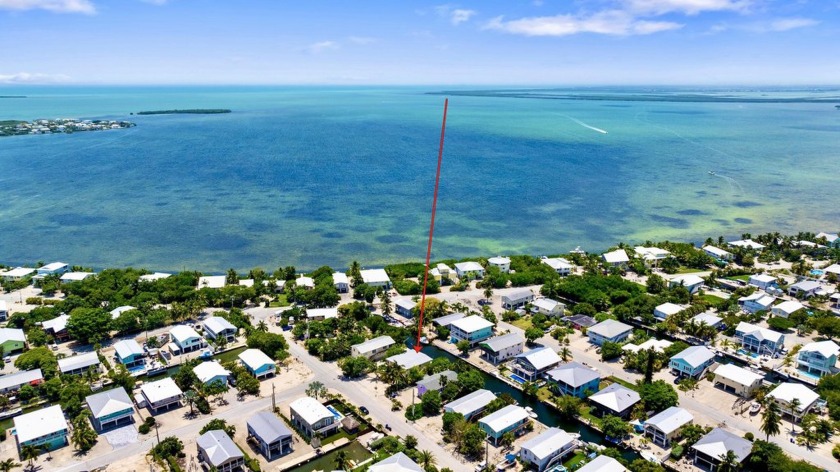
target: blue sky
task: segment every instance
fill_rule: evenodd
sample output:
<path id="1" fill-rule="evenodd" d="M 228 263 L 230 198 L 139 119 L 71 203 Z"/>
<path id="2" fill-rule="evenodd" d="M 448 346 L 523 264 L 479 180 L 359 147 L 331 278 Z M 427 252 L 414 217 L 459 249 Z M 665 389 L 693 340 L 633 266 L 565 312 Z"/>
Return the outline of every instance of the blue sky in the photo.
<path id="1" fill-rule="evenodd" d="M 95 84 L 425 84 L 596 85 L 652 84 L 769 85 L 836 84 L 840 81 L 840 0 L 500 0 L 445 2 L 366 0 L 0 0 L 0 84 L 41 83 Z"/>

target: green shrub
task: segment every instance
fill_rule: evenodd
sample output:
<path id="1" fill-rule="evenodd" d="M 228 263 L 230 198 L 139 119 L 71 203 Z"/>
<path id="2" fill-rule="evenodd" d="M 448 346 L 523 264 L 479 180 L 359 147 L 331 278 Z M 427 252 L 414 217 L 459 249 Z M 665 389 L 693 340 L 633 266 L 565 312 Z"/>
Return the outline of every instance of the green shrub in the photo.
<path id="1" fill-rule="evenodd" d="M 182 470 L 180 466 L 175 458 L 171 456 L 168 456 L 167 459 L 170 469 L 171 472 L 182 472 Z"/>
<path id="2" fill-rule="evenodd" d="M 409 420 L 414 421 L 419 419 L 424 416 L 423 410 L 421 404 L 408 405 L 410 406 L 406 410 L 405 417 Z"/>
<path id="3" fill-rule="evenodd" d="M 5 441 L 7 437 L 7 434 L 5 429 L 1 430 L 0 431 L 0 441 Z"/>
<path id="4" fill-rule="evenodd" d="M 838 444 L 834 446 L 832 450 L 832 456 L 836 459 L 840 460 L 840 444 Z"/>
<path id="5" fill-rule="evenodd" d="M 744 438 L 751 442 L 754 441 L 754 434 L 751 432 L 747 432 L 746 434 L 745 432 Z"/>
<path id="6" fill-rule="evenodd" d="M 39 297 L 27 297 L 26 300 L 26 304 L 29 305 L 37 305 L 39 306 L 43 304 L 43 298 Z"/>
<path id="7" fill-rule="evenodd" d="M 683 446 L 681 445 L 677 445 L 672 448 L 672 449 L 670 453 L 671 457 L 675 459 L 680 459 L 682 456 L 684 452 Z"/>
<path id="8" fill-rule="evenodd" d="M 139 431 L 139 433 L 144 435 L 149 433 L 150 431 L 150 427 L 148 423 L 144 423 L 140 425 L 138 429 Z"/>

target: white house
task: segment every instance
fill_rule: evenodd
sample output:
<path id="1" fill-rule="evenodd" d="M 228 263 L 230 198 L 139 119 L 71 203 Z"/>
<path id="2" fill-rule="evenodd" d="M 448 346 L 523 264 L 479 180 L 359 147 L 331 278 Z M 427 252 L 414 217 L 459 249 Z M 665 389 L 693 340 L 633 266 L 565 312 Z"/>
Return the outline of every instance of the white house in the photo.
<path id="1" fill-rule="evenodd" d="M 37 276 L 58 275 L 63 274 L 69 270 L 69 266 L 67 263 L 59 262 L 54 262 L 43 266 L 37 269 Z"/>
<path id="2" fill-rule="evenodd" d="M 227 342 L 234 342 L 238 329 L 225 318 L 216 316 L 211 316 L 204 320 L 204 330 L 207 337 L 211 339 L 216 340 L 223 337 Z"/>
<path id="3" fill-rule="evenodd" d="M 171 341 L 176 347 L 175 351 L 182 353 L 188 353 L 202 348 L 206 346 L 206 344 L 202 337 L 191 327 L 186 325 L 178 325 L 171 328 L 169 333 Z"/>
<path id="4" fill-rule="evenodd" d="M 537 312 L 549 316 L 564 316 L 565 306 L 563 303 L 545 297 L 536 298 L 532 303 L 532 305 Z"/>
<path id="5" fill-rule="evenodd" d="M 89 370 L 94 369 L 98 370 L 100 363 L 98 355 L 95 351 L 75 355 L 68 357 L 58 359 L 58 366 L 61 373 L 67 375 L 81 374 Z"/>
<path id="6" fill-rule="evenodd" d="M 599 346 L 606 342 L 621 342 L 627 339 L 632 332 L 631 326 L 612 319 L 608 319 L 591 327 L 587 330 L 587 334 L 591 343 Z"/>
<path id="7" fill-rule="evenodd" d="M 338 317 L 338 307 L 332 307 L 330 308 L 307 308 L 306 313 L 307 319 L 313 321 L 322 321 L 327 319 L 336 318 Z"/>
<path id="8" fill-rule="evenodd" d="M 166 378 L 158 381 L 147 383 L 141 386 L 141 391 L 140 395 L 146 407 L 154 414 L 173 408 L 180 407 L 183 394 L 172 378 Z"/>
<path id="9" fill-rule="evenodd" d="M 611 457 L 603 455 L 599 455 L 591 461 L 583 465 L 577 472 L 625 472 L 628 470 L 615 459 Z"/>
<path id="10" fill-rule="evenodd" d="M 86 402 L 92 414 L 91 419 L 94 426 L 99 431 L 109 428 L 131 423 L 133 419 L 134 408 L 130 397 L 122 387 L 118 387 L 113 389 L 93 394 L 86 397 Z"/>
<path id="11" fill-rule="evenodd" d="M 533 301 L 535 297 L 532 291 L 528 289 L 517 289 L 501 296 L 502 307 L 507 310 L 513 310 Z"/>
<path id="12" fill-rule="evenodd" d="M 267 355 L 262 351 L 258 349 L 247 349 L 238 355 L 238 358 L 243 366 L 253 375 L 258 379 L 260 379 L 274 375 L 276 371 L 276 363 Z"/>
<path id="13" fill-rule="evenodd" d="M 650 418 L 644 423 L 645 435 L 651 437 L 654 444 L 658 444 L 665 448 L 669 446 L 673 440 L 678 437 L 680 429 L 694 420 L 693 415 L 685 409 L 672 406 Z"/>
<path id="14" fill-rule="evenodd" d="M 714 371 L 714 386 L 720 386 L 723 390 L 747 398 L 751 398 L 762 382 L 763 376 L 746 369 L 737 366 L 733 364 L 721 364 Z"/>
<path id="15" fill-rule="evenodd" d="M 418 367 L 432 361 L 431 357 L 421 352 L 417 352 L 412 349 L 410 349 L 403 353 L 386 358 L 386 361 L 395 363 L 404 369 L 408 370 L 414 367 Z"/>
<path id="16" fill-rule="evenodd" d="M 504 434 L 511 432 L 516 436 L 530 420 L 529 412 L 522 407 L 517 405 L 508 405 L 480 419 L 478 423 L 480 428 L 488 435 L 488 439 L 496 446 Z"/>
<path id="17" fill-rule="evenodd" d="M 520 457 L 522 461 L 535 467 L 538 472 L 542 472 L 574 450 L 576 443 L 575 439 L 565 431 L 555 427 L 551 427 L 537 436 L 527 441 L 521 445 L 520 452 Z"/>
<path id="18" fill-rule="evenodd" d="M 42 383 L 44 379 L 41 369 L 34 369 L 27 371 L 21 371 L 0 376 L 0 394 L 6 395 L 12 392 L 16 392 L 24 385 L 30 385 L 34 387 Z"/>
<path id="19" fill-rule="evenodd" d="M 551 258 L 543 257 L 542 262 L 550 267 L 557 273 L 562 276 L 566 276 L 571 274 L 574 269 L 574 265 L 566 259 L 562 258 Z"/>
<path id="20" fill-rule="evenodd" d="M 384 269 L 369 269 L 367 270 L 361 270 L 360 273 L 363 280 L 363 283 L 373 287 L 379 287 L 390 288 L 391 284 L 390 278 Z"/>
<path id="21" fill-rule="evenodd" d="M 767 396 L 776 402 L 779 406 L 783 414 L 793 418 L 797 422 L 801 420 L 804 415 L 807 414 L 819 398 L 818 394 L 806 386 L 802 384 L 794 382 L 780 383 L 776 388 L 769 392 Z M 799 401 L 799 406 L 794 410 L 791 405 L 795 399 Z"/>
<path id="22" fill-rule="evenodd" d="M 764 274 L 755 274 L 750 276 L 748 284 L 756 287 L 762 290 L 767 290 L 773 287 L 778 287 L 778 282 L 776 278 L 770 275 Z"/>
<path id="23" fill-rule="evenodd" d="M 622 249 L 618 249 L 611 252 L 604 253 L 602 257 L 606 265 L 613 267 L 625 267 L 629 262 L 629 258 L 626 252 Z"/>
<path id="24" fill-rule="evenodd" d="M 227 385 L 230 372 L 224 368 L 216 361 L 206 361 L 196 366 L 195 366 L 193 370 L 196 376 L 203 385 L 209 385 L 215 382 L 220 382 L 224 385 Z"/>
<path id="25" fill-rule="evenodd" d="M 395 307 L 395 311 L 397 314 L 410 319 L 413 315 L 413 310 L 418 304 L 410 299 L 402 299 L 398 300 L 394 303 Z"/>
<path id="26" fill-rule="evenodd" d="M 488 390 L 483 389 L 479 389 L 444 405 L 444 412 L 459 413 L 467 420 L 477 415 L 483 411 L 489 403 L 496 399 L 496 395 Z"/>
<path id="27" fill-rule="evenodd" d="M 729 242 L 728 244 L 733 247 L 750 249 L 759 252 L 763 250 L 766 246 L 763 245 L 756 242 L 751 239 L 747 239 L 743 240 L 738 240 Z"/>
<path id="28" fill-rule="evenodd" d="M 127 312 L 132 310 L 136 310 L 136 308 L 132 306 L 128 305 L 124 305 L 126 306 L 121 306 L 114 309 L 110 311 L 110 312 L 112 319 L 117 319 L 122 313 Z"/>
<path id="29" fill-rule="evenodd" d="M 689 320 L 689 323 L 693 323 L 698 325 L 705 324 L 714 328 L 718 328 L 722 322 L 722 318 L 714 315 L 708 312 L 704 312 L 697 315 L 693 317 Z"/>
<path id="30" fill-rule="evenodd" d="M 0 272 L 0 278 L 1 278 L 7 281 L 16 281 L 21 280 L 26 277 L 35 273 L 36 273 L 36 269 L 33 268 L 17 267 L 16 268 L 7 270 L 3 272 Z"/>
<path id="31" fill-rule="evenodd" d="M 650 247 L 638 246 L 633 249 L 635 253 L 638 257 L 642 258 L 646 265 L 651 266 L 671 256 L 670 251 L 655 247 Z"/>
<path id="32" fill-rule="evenodd" d="M 69 315 L 63 314 L 55 318 L 48 320 L 42 322 L 42 327 L 48 335 L 52 335 L 55 340 L 58 341 L 69 339 L 69 334 L 67 331 L 67 323 L 69 319 Z"/>
<path id="33" fill-rule="evenodd" d="M 715 246 L 707 245 L 702 248 L 705 253 L 711 257 L 724 261 L 728 261 L 732 259 L 733 255 L 729 252 L 719 248 Z"/>
<path id="34" fill-rule="evenodd" d="M 0 321 L 5 321 L 7 320 L 9 316 L 9 312 L 7 304 L 5 300 L 0 300 Z"/>
<path id="35" fill-rule="evenodd" d="M 355 357 L 360 356 L 375 360 L 384 356 L 388 349 L 396 344 L 394 340 L 389 336 L 384 335 L 366 341 L 362 343 L 351 346 L 351 356 Z"/>
<path id="36" fill-rule="evenodd" d="M 516 362 L 513 369 L 515 374 L 523 378 L 528 381 L 532 381 L 536 380 L 552 369 L 559 365 L 561 359 L 554 350 L 547 346 L 543 346 L 515 356 Z"/>
<path id="37" fill-rule="evenodd" d="M 68 444 L 67 437 L 69 429 L 60 405 L 55 405 L 18 416 L 13 418 L 14 430 L 13 434 L 20 452 L 25 446 L 33 446 L 37 449 L 44 448 L 51 450 L 64 446 Z"/>
<path id="38" fill-rule="evenodd" d="M 310 397 L 303 397 L 293 401 L 290 405 L 290 416 L 292 424 L 304 432 L 306 436 L 311 437 L 317 433 L 327 436 L 338 428 L 340 424 L 333 413 L 317 400 Z"/>
<path id="39" fill-rule="evenodd" d="M 821 232 L 816 234 L 815 238 L 820 239 L 824 238 L 827 242 L 830 247 L 836 248 L 840 248 L 840 236 L 836 233 L 831 233 Z"/>
<path id="40" fill-rule="evenodd" d="M 480 345 L 484 352 L 484 356 L 491 364 L 497 364 L 522 353 L 524 347 L 525 341 L 524 337 L 517 333 L 509 333 L 502 335 L 493 337 L 483 341 Z"/>
<path id="41" fill-rule="evenodd" d="M 496 257 L 492 257 L 488 259 L 488 265 L 492 267 L 496 267 L 500 272 L 505 273 L 510 272 L 510 268 L 511 260 L 507 257 L 498 256 Z"/>
<path id="42" fill-rule="evenodd" d="M 759 311 L 768 311 L 774 302 L 775 302 L 776 298 L 761 291 L 757 291 L 750 295 L 738 299 L 738 302 L 742 309 L 744 311 L 748 313 L 755 313 Z"/>
<path id="43" fill-rule="evenodd" d="M 767 351 L 772 353 L 783 348 L 785 337 L 782 333 L 744 322 L 740 322 L 736 327 L 735 336 L 741 343 L 742 348 L 753 352 L 760 353 Z"/>
<path id="44" fill-rule="evenodd" d="M 165 279 L 171 276 L 173 274 L 158 272 L 154 272 L 156 273 L 141 275 L 138 280 L 145 282 L 156 282 L 154 281 Z"/>
<path id="45" fill-rule="evenodd" d="M 792 300 L 783 302 L 778 305 L 772 307 L 771 312 L 773 316 L 777 316 L 787 318 L 795 312 L 805 308 L 803 304 L 797 301 Z"/>
<path id="46" fill-rule="evenodd" d="M 730 450 L 734 453 L 736 464 L 740 464 L 750 455 L 753 446 L 752 442 L 737 435 L 721 428 L 716 428 L 698 440 L 691 448 L 694 453 L 693 464 L 703 470 L 716 471 L 724 458 Z"/>
<path id="47" fill-rule="evenodd" d="M 602 416 L 607 414 L 618 416 L 624 418 L 629 415 L 634 405 L 641 400 L 640 396 L 637 392 L 617 383 L 613 383 L 589 397 L 589 401 L 593 403 Z"/>
<path id="48" fill-rule="evenodd" d="M 80 272 L 70 272 L 64 273 L 60 278 L 61 283 L 70 283 L 82 281 L 96 274 L 89 272 L 84 272 L 78 271 Z"/>
<path id="49" fill-rule="evenodd" d="M 244 454 L 225 431 L 221 430 L 210 430 L 199 436 L 196 441 L 199 462 L 205 469 L 209 469 L 220 472 L 231 472 L 237 470 L 241 470 L 245 464 Z"/>
<path id="50" fill-rule="evenodd" d="M 654 317 L 658 320 L 665 320 L 669 316 L 674 315 L 685 309 L 685 307 L 680 305 L 675 304 L 668 302 L 669 303 L 664 303 L 655 307 L 654 312 Z"/>
<path id="51" fill-rule="evenodd" d="M 334 287 L 338 293 L 345 293 L 349 292 L 350 284 L 349 279 L 345 273 L 341 272 L 334 272 L 332 275 Z"/>
<path id="52" fill-rule="evenodd" d="M 664 353 L 665 349 L 671 346 L 673 342 L 666 340 L 662 340 L 651 338 L 638 345 L 630 344 L 623 345 L 621 350 L 637 353 L 641 351 L 647 351 L 651 349 L 659 353 Z"/>
<path id="53" fill-rule="evenodd" d="M 399 452 L 379 462 L 372 465 L 368 468 L 368 472 L 424 472 L 423 469 L 403 452 Z"/>
<path id="54" fill-rule="evenodd" d="M 218 289 L 223 288 L 226 284 L 226 276 L 222 275 L 220 276 L 203 276 L 199 278 L 198 282 L 197 289 L 207 288 L 214 289 Z"/>
<path id="55" fill-rule="evenodd" d="M 454 272 L 454 270 L 446 264 L 442 263 L 438 263 L 435 268 L 438 271 L 442 278 L 446 278 L 451 279 Z"/>
<path id="56" fill-rule="evenodd" d="M 457 263 L 455 265 L 455 271 L 459 279 L 473 280 L 474 279 L 483 279 L 486 270 L 477 262 L 471 261 Z"/>
<path id="57" fill-rule="evenodd" d="M 792 285 L 788 289 L 788 293 L 792 296 L 799 298 L 809 298 L 817 294 L 821 291 L 822 287 L 820 283 L 812 280 L 803 280 Z"/>
<path id="58" fill-rule="evenodd" d="M 674 288 L 680 286 L 684 286 L 688 290 L 690 294 L 694 294 L 700 290 L 704 284 L 704 280 L 700 277 L 694 274 L 686 274 L 672 278 L 669 282 L 669 287 Z"/>

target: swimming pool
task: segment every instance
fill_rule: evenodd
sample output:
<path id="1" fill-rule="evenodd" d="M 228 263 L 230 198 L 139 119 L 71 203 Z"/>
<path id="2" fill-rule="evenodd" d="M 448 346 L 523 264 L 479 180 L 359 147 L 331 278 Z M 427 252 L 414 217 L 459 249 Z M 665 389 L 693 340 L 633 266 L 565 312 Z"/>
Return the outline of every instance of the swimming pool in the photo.
<path id="1" fill-rule="evenodd" d="M 515 374 L 510 374 L 509 377 L 516 382 L 520 384 L 523 384 L 527 382 L 527 380 Z"/>
<path id="2" fill-rule="evenodd" d="M 811 275 L 818 276 L 822 276 L 824 273 L 824 271 L 819 269 L 814 269 L 810 271 Z"/>
<path id="3" fill-rule="evenodd" d="M 344 416 L 333 407 L 327 404 L 326 408 L 333 414 L 337 421 L 340 421 Z"/>
<path id="4" fill-rule="evenodd" d="M 753 358 L 757 358 L 759 357 L 758 354 L 744 350 L 745 349 L 738 349 L 737 352 L 739 354 L 748 356 Z"/>
<path id="5" fill-rule="evenodd" d="M 796 369 L 799 374 L 799 375 L 813 379 L 818 380 L 821 378 L 819 375 L 806 371 L 808 370 L 800 369 Z"/>

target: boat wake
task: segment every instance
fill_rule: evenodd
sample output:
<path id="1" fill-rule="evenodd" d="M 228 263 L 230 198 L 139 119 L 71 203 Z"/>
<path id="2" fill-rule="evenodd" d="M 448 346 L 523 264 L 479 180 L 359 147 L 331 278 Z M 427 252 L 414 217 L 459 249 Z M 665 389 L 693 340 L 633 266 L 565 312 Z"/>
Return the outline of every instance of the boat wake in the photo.
<path id="1" fill-rule="evenodd" d="M 563 115 L 572 121 L 584 127 L 595 131 L 603 134 L 607 134 L 609 133 L 605 130 L 589 125 L 579 120 L 567 115 Z"/>

